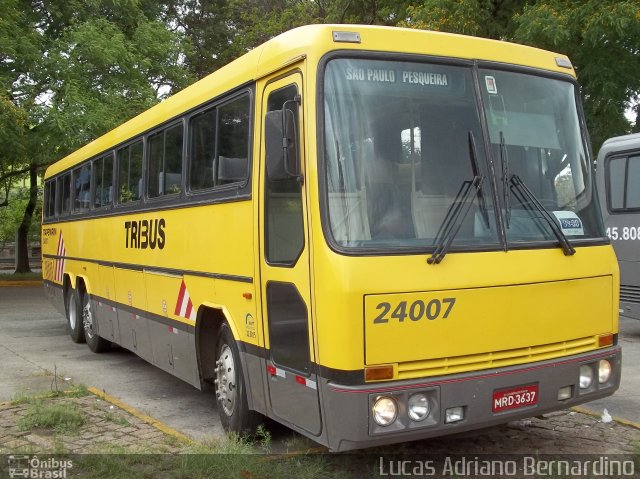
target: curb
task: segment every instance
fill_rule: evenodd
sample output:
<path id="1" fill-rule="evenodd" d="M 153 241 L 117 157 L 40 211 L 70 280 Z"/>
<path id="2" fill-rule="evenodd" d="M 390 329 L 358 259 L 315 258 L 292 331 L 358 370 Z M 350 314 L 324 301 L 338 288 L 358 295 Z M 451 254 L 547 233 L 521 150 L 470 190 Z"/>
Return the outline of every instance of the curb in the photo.
<path id="1" fill-rule="evenodd" d="M 0 281 L 0 288 L 5 287 L 33 287 L 42 285 L 42 280 L 9 280 L 7 281 Z"/>
<path id="2" fill-rule="evenodd" d="M 147 424 L 157 429 L 165 434 L 169 435 L 187 444 L 192 444 L 194 441 L 190 438 L 160 421 L 139 411 L 133 407 L 126 404 L 125 403 L 94 387 L 89 387 L 88 391 L 102 399 L 114 405 L 132 415 Z"/>
<path id="3" fill-rule="evenodd" d="M 617 423 L 627 426 L 640 430 L 640 423 L 632 421 L 622 418 L 616 416 L 612 416 L 612 420 Z M 576 406 L 569 408 L 573 411 L 587 415 L 595 417 L 602 417 L 602 414 L 587 408 L 579 406 Z"/>

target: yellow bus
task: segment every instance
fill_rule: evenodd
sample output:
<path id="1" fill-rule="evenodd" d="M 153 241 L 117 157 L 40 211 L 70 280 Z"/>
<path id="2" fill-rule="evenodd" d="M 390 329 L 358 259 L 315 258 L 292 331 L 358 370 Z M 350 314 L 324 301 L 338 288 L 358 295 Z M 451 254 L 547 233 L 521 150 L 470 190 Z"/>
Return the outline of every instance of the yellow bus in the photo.
<path id="1" fill-rule="evenodd" d="M 223 426 L 230 431 L 248 431 L 265 415 L 336 451 L 414 440 L 479 428 L 552 411 L 612 394 L 620 382 L 620 349 L 617 336 L 619 275 L 616 259 L 604 231 L 594 183 L 593 165 L 573 68 L 565 56 L 520 45 L 458 35 L 372 26 L 314 25 L 284 33 L 57 162 L 46 171 L 42 235 L 44 289 L 67 318 L 72 339 L 102 353 L 115 343 L 200 389 L 211 383 Z"/>

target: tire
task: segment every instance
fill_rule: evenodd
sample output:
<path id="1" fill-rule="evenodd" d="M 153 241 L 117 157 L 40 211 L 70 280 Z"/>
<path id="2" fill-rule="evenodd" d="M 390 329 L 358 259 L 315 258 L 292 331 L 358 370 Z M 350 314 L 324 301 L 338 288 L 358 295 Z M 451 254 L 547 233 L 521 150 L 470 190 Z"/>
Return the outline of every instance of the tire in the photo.
<path id="1" fill-rule="evenodd" d="M 81 294 L 81 305 L 83 330 L 87 345 L 88 345 L 90 350 L 95 353 L 102 353 L 108 351 L 111 346 L 111 342 L 101 337 L 97 334 L 96 321 L 91 304 L 89 294 L 84 291 Z"/>
<path id="2" fill-rule="evenodd" d="M 217 408 L 224 431 L 236 433 L 240 435 L 252 435 L 262 419 L 260 414 L 248 408 L 245 382 L 243 377 L 241 364 L 236 343 L 228 325 L 224 322 L 220 329 L 219 337 L 216 350 L 215 387 Z"/>
<path id="3" fill-rule="evenodd" d="M 84 343 L 85 341 L 84 329 L 82 323 L 82 312 L 77 290 L 69 288 L 66 295 L 66 307 L 67 323 L 69 334 L 73 342 L 78 343 Z"/>

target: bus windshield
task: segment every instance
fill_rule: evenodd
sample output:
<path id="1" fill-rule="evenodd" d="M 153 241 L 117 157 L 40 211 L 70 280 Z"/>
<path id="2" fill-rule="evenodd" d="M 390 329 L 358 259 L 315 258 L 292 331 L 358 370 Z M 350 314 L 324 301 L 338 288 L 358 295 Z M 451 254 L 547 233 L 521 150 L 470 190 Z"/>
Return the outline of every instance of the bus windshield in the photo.
<path id="1" fill-rule="evenodd" d="M 333 240 L 343 249 L 431 249 L 439 242 L 452 210 L 460 206 L 462 192 L 476 179 L 484 180 L 470 207 L 458 218 L 459 226 L 451 248 L 501 248 L 495 216 L 500 218 L 506 233 L 506 241 L 513 245 L 541 241 L 557 241 L 557 234 L 549 224 L 553 217 L 569 241 L 603 236 L 602 224 L 593 192 L 592 171 L 580 126 L 573 83 L 526 74 L 478 69 L 481 97 L 478 101 L 472 67 L 424 63 L 340 58 L 328 62 L 324 77 L 324 167 L 326 187 L 325 208 Z M 485 113 L 489 138 L 485 142 L 479 108 L 481 101 Z M 549 213 L 548 219 L 523 189 L 523 184 Z"/>

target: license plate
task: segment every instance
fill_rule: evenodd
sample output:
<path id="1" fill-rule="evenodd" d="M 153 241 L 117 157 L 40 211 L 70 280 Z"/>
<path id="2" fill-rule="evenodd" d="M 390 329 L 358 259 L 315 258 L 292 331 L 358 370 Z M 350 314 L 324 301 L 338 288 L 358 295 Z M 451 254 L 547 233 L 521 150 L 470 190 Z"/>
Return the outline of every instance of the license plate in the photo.
<path id="1" fill-rule="evenodd" d="M 538 401 L 538 384 L 530 384 L 532 385 L 527 385 L 494 391 L 492 399 L 492 411 L 495 413 L 535 405 Z"/>

